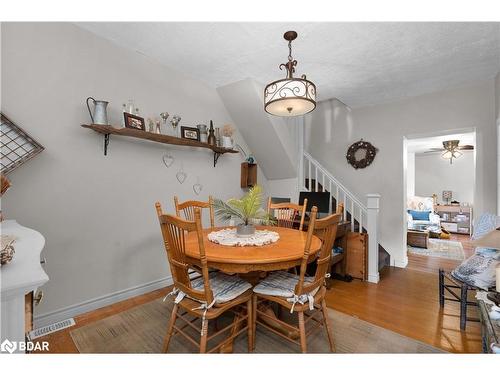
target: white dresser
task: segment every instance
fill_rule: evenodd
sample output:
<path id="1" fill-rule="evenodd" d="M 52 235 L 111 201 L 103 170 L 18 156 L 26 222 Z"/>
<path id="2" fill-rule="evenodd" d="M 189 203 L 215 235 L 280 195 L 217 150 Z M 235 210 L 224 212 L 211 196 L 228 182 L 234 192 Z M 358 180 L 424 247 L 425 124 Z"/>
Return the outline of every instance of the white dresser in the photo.
<path id="1" fill-rule="evenodd" d="M 29 228 L 23 227 L 14 220 L 6 220 L 0 223 L 0 228 L 1 234 L 13 235 L 17 238 L 14 244 L 15 254 L 13 259 L 10 263 L 0 267 L 0 279 L 1 313 L 0 318 L 1 322 L 0 339 L 1 344 L 7 339 L 12 342 L 24 342 L 25 338 L 25 295 L 29 294 L 47 282 L 49 279 L 40 262 L 40 254 L 44 247 L 45 243 L 44 237 L 38 232 Z M 18 352 L 23 352 L 17 349 Z"/>

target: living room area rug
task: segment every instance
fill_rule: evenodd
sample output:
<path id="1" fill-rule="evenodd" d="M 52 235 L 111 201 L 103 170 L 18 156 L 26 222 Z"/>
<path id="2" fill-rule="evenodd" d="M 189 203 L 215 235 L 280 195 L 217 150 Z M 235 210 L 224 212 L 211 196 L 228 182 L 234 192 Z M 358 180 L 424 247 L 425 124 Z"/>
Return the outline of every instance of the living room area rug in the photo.
<path id="1" fill-rule="evenodd" d="M 173 304 L 171 300 L 163 302 L 161 298 L 138 306 L 71 331 L 71 336 L 80 353 L 160 353 L 163 341 Z M 334 310 L 328 309 L 330 319 L 336 347 L 337 353 L 447 353 L 439 349 L 422 342 L 412 339 Z M 258 327 L 256 334 L 256 347 L 254 353 L 300 353 L 300 347 L 291 343 L 268 331 Z M 307 343 L 309 353 L 329 353 L 328 339 L 325 331 L 322 327 L 309 337 Z M 196 353 L 198 349 L 179 334 L 171 339 L 169 353 Z M 245 332 L 234 341 L 234 353 L 247 353 L 247 337 Z M 220 327 L 224 327 L 232 316 L 221 317 Z M 189 327 L 187 333 L 195 337 L 194 330 Z M 209 343 L 209 348 L 215 343 Z M 283 315 L 294 316 L 290 314 Z"/>
<path id="2" fill-rule="evenodd" d="M 428 243 L 428 248 L 413 247 L 408 245 L 408 251 L 413 254 L 429 256 L 461 261 L 465 259 L 465 256 L 462 244 L 458 241 L 444 240 L 439 239 L 429 238 Z"/>

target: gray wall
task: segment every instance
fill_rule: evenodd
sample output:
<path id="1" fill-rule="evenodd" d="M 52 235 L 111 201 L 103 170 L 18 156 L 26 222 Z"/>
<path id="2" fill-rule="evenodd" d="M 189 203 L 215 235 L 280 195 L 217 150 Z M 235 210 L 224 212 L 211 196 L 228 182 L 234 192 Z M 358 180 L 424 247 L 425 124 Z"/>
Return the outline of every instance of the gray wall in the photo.
<path id="1" fill-rule="evenodd" d="M 208 193 L 225 199 L 240 195 L 240 154 L 221 155 L 217 167 L 213 168 L 212 152 L 202 149 L 189 149 L 116 136 L 112 136 L 108 156 L 103 156 L 102 136 L 81 127 L 89 118 L 84 102 L 87 96 L 110 100 L 110 122 L 121 122 L 121 104 L 131 97 L 146 117 L 165 111 L 182 116 L 181 125 L 191 126 L 213 120 L 217 126 L 232 122 L 216 91 L 195 80 L 160 65 L 135 52 L 128 51 L 71 24 L 53 23 L 38 23 L 8 24 L 2 23 L 2 111 L 47 148 L 40 155 L 9 175 L 13 185 L 1 202 L 4 215 L 41 232 L 47 238 L 44 253 L 48 260 L 47 270 L 50 280 L 44 288 L 45 300 L 36 311 L 37 315 L 46 313 L 165 278 L 170 275 L 154 207 L 155 200 L 161 201 L 166 212 L 173 212 L 173 197 L 207 199 Z M 162 157 L 167 151 L 175 157 L 175 163 L 168 169 L 162 164 Z M 181 163 L 188 177 L 182 186 L 175 175 Z M 191 189 L 197 178 L 205 186 L 199 197 Z M 267 188 L 267 182 L 260 173 L 260 182 Z M 241 138 L 237 141 L 247 148 Z"/>
<path id="2" fill-rule="evenodd" d="M 495 123 L 495 103 L 494 80 L 425 95 L 383 105 L 360 108 L 351 110 L 335 100 L 320 103 L 315 111 L 306 118 L 306 149 L 338 178 L 345 186 L 362 199 L 366 193 L 378 193 L 382 194 L 380 214 L 380 242 L 390 253 L 396 265 L 404 266 L 407 260 L 405 242 L 405 208 L 406 184 L 404 180 L 403 145 L 404 137 L 415 137 L 421 135 L 438 135 L 459 129 L 476 129 L 476 187 L 474 199 L 476 216 L 485 211 L 495 211 L 497 206 L 497 147 Z M 349 145 L 362 138 L 373 143 L 379 151 L 372 165 L 365 169 L 356 170 L 347 164 L 345 154 Z"/>
<path id="3" fill-rule="evenodd" d="M 442 202 L 442 190 L 451 190 L 453 195 L 453 199 L 462 203 L 464 202 L 473 203 L 474 183 L 474 151 L 464 151 L 461 157 L 453 160 L 451 165 L 449 161 L 442 158 L 439 153 L 427 154 L 417 154 L 415 158 L 415 196 L 430 196 L 435 193 L 438 198 L 438 202 Z"/>
<path id="4" fill-rule="evenodd" d="M 497 212 L 500 213 L 500 71 L 495 78 L 495 94 L 496 116 L 496 120 L 497 142 Z"/>
<path id="5" fill-rule="evenodd" d="M 415 170 L 415 156 L 416 156 L 414 152 L 408 152 L 407 155 L 407 163 L 406 176 L 407 192 L 407 196 L 414 196 L 415 194 L 415 177 L 416 179 Z"/>

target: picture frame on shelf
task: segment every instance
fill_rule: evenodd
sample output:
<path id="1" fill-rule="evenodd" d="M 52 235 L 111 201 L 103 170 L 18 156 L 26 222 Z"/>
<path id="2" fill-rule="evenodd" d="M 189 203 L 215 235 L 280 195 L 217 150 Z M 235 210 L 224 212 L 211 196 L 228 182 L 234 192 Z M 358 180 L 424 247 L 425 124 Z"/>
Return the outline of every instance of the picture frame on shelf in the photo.
<path id="1" fill-rule="evenodd" d="M 128 128 L 145 131 L 145 119 L 141 117 L 125 112 L 124 113 L 124 119 L 125 127 Z"/>
<path id="2" fill-rule="evenodd" d="M 191 127 L 181 126 L 181 138 L 193 140 L 200 141 L 200 131 L 199 129 L 195 127 Z"/>

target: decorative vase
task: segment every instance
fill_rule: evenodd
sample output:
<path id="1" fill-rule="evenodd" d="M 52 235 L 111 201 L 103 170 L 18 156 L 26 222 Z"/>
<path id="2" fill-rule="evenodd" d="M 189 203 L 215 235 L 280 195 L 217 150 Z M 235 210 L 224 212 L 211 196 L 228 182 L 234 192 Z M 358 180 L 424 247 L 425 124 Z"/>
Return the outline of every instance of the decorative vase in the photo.
<path id="1" fill-rule="evenodd" d="M 160 120 L 156 120 L 155 124 L 156 126 L 156 130 L 154 131 L 158 134 L 161 134 L 161 124 Z"/>
<path id="2" fill-rule="evenodd" d="M 222 136 L 222 142 L 221 146 L 224 148 L 232 149 L 234 147 L 234 143 L 232 138 L 228 136 Z"/>
<path id="3" fill-rule="evenodd" d="M 216 127 L 215 129 L 215 133 L 216 145 L 217 147 L 221 147 L 221 141 L 220 132 L 220 128 Z"/>
<path id="4" fill-rule="evenodd" d="M 214 129 L 212 119 L 210 122 L 210 127 L 208 136 L 207 141 L 207 143 L 213 146 L 216 146 L 216 139 L 214 133 Z"/>
<path id="5" fill-rule="evenodd" d="M 236 233 L 238 237 L 250 237 L 255 234 L 255 230 L 256 230 L 255 226 L 251 224 L 245 225 L 246 224 L 241 224 L 237 226 L 237 228 Z"/>

